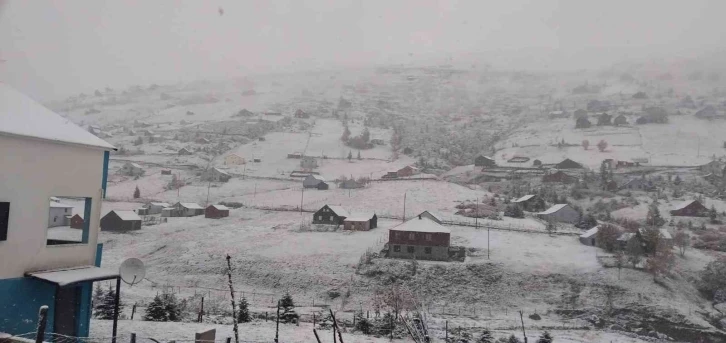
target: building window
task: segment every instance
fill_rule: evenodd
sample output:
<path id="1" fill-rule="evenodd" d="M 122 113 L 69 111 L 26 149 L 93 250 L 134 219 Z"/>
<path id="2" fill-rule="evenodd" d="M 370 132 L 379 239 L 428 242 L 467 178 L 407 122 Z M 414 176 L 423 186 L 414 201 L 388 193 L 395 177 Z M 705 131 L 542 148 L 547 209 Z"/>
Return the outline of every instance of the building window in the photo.
<path id="1" fill-rule="evenodd" d="M 399 239 L 400 237 L 400 233 L 396 231 L 394 231 L 394 239 Z"/>
<path id="2" fill-rule="evenodd" d="M 409 233 L 409 240 L 415 240 L 415 233 Z"/>
<path id="3" fill-rule="evenodd" d="M 318 221 L 322 221 L 322 215 L 319 215 L 318 217 Z"/>
<path id="4" fill-rule="evenodd" d="M 425 237 L 426 241 L 431 241 L 432 239 L 432 234 L 426 234 Z"/>
<path id="5" fill-rule="evenodd" d="M 399 245 L 394 245 L 393 248 L 394 252 L 400 252 L 401 250 L 401 246 Z"/>
<path id="6" fill-rule="evenodd" d="M 407 252 L 410 253 L 414 253 L 415 251 L 415 247 L 413 246 L 408 246 L 407 248 Z"/>
<path id="7" fill-rule="evenodd" d="M 432 252 L 432 248 L 430 247 L 425 247 L 424 251 L 426 255 L 427 254 L 431 254 Z"/>
<path id="8" fill-rule="evenodd" d="M 7 240 L 7 235 L 9 223 L 9 208 L 10 202 L 0 202 L 0 241 L 4 241 Z"/>
<path id="9" fill-rule="evenodd" d="M 88 197 L 80 197 L 54 196 L 49 199 L 49 209 L 47 222 L 46 239 L 46 245 L 51 246 L 69 244 L 79 244 L 88 243 L 89 236 L 92 198 Z M 81 220 L 71 220 L 75 216 L 79 216 Z"/>

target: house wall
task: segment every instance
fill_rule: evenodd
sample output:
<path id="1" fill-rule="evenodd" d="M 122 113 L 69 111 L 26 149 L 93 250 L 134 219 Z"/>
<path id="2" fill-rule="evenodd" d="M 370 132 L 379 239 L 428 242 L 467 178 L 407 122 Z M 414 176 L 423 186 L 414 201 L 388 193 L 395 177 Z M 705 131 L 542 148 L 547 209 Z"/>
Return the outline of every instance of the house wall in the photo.
<path id="1" fill-rule="evenodd" d="M 389 230 L 389 244 L 402 244 L 409 245 L 432 246 L 444 246 L 448 247 L 450 244 L 450 233 L 433 233 L 421 232 L 405 231 Z M 426 237 L 430 234 L 430 240 Z"/>
<path id="2" fill-rule="evenodd" d="M 64 219 L 66 215 L 72 214 L 72 208 L 49 207 L 48 212 L 49 213 L 48 218 L 48 223 L 47 227 L 66 226 L 65 220 Z M 13 209 L 11 203 L 11 212 Z"/>
<path id="3" fill-rule="evenodd" d="M 413 259 L 414 257 L 418 260 L 435 260 L 444 261 L 448 260 L 448 246 L 425 246 L 417 245 L 395 244 L 389 243 L 388 257 Z M 431 248 L 431 253 L 426 253 L 426 249 L 427 247 Z M 409 252 L 409 248 L 413 248 L 413 252 Z M 396 246 L 400 247 L 398 251 L 394 251 L 397 249 Z"/>
<path id="4" fill-rule="evenodd" d="M 346 230 L 361 231 L 366 231 L 370 230 L 370 221 L 365 221 L 361 222 L 355 221 L 356 222 L 347 221 L 345 222 L 344 223 L 344 229 Z"/>
<path id="5" fill-rule="evenodd" d="M 313 218 L 313 224 L 331 224 L 335 225 L 339 224 L 343 224 L 343 220 L 333 212 L 326 206 L 314 213 Z"/>
<path id="6" fill-rule="evenodd" d="M 578 212 L 568 206 L 569 207 L 565 207 L 554 213 L 546 215 L 539 215 L 539 217 L 547 221 L 551 220 L 557 222 L 562 222 L 575 224 L 579 221 L 580 217 Z"/>
<path id="7" fill-rule="evenodd" d="M 52 143 L 40 140 L 0 136 L 0 155 L 4 161 L 0 165 L 0 175 L 4 175 L 9 182 L 0 182 L 0 201 L 10 202 L 8 237 L 6 241 L 0 241 L 0 279 L 21 278 L 25 272 L 83 265 L 92 265 L 94 261 L 98 231 L 102 190 L 104 150 Z M 46 246 L 46 235 L 48 223 L 49 197 L 57 195 L 91 198 L 88 239 L 86 243 Z"/>
<path id="8" fill-rule="evenodd" d="M 148 204 L 148 214 L 160 214 L 163 208 L 164 208 L 163 206 Z"/>

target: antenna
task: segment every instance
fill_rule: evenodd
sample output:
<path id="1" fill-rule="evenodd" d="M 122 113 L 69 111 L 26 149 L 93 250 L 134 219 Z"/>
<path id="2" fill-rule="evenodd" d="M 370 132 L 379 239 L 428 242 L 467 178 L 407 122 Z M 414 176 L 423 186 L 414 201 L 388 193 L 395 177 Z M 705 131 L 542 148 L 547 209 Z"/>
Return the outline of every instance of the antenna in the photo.
<path id="1" fill-rule="evenodd" d="M 143 262 L 137 258 L 129 258 L 122 263 L 119 268 L 119 274 L 121 279 L 126 283 L 131 286 L 140 283 L 145 277 L 145 267 Z"/>

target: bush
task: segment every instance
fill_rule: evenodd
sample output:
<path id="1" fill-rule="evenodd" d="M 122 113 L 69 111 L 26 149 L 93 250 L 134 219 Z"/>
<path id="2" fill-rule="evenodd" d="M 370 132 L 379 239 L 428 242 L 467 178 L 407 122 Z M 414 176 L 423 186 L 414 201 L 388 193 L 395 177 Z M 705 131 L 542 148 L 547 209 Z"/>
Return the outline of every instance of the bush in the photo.
<path id="1" fill-rule="evenodd" d="M 701 278 L 699 286 L 699 289 L 705 293 L 711 298 L 715 296 L 717 292 L 726 290 L 726 258 L 722 258 L 715 261 L 710 262 L 700 274 Z"/>
<path id="2" fill-rule="evenodd" d="M 614 225 L 604 224 L 600 226 L 596 235 L 596 241 L 598 246 L 604 249 L 609 252 L 612 252 L 615 248 L 617 244 L 617 240 L 621 233 Z"/>
<path id="3" fill-rule="evenodd" d="M 369 334 L 371 333 L 373 328 L 373 324 L 366 318 L 364 317 L 362 312 L 358 312 L 356 315 L 357 318 L 356 321 L 355 329 L 363 333 L 364 334 Z"/>
<path id="4" fill-rule="evenodd" d="M 515 218 L 524 218 L 524 213 L 521 208 L 517 205 L 508 205 L 506 209 L 505 208 L 504 216 Z"/>

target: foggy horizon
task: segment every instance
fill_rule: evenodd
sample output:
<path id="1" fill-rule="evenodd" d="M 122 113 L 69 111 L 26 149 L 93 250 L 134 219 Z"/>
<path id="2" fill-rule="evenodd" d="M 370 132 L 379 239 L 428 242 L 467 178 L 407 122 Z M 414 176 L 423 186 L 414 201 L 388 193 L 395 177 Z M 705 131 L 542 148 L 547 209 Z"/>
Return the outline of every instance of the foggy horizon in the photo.
<path id="1" fill-rule="evenodd" d="M 603 68 L 617 62 L 699 57 L 703 53 L 722 50 L 726 42 L 726 25 L 712 26 L 726 7 L 726 2 L 706 1 L 665 3 L 656 1 L 626 2 L 519 1 L 515 2 L 402 2 L 315 1 L 304 5 L 294 1 L 274 3 L 221 1 L 132 3 L 107 1 L 35 2 L 1 1 L 0 9 L 0 80 L 42 100 L 49 100 L 106 87 L 123 88 L 133 85 L 185 82 L 203 79 L 225 79 L 265 73 L 380 66 L 389 64 L 424 65 L 447 63 L 482 69 L 556 71 Z"/>

